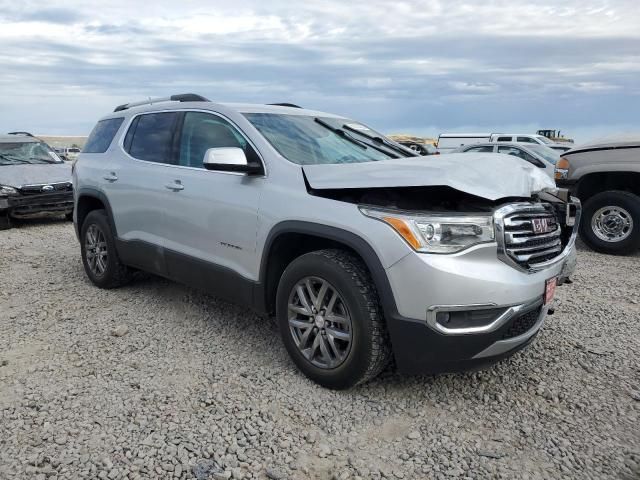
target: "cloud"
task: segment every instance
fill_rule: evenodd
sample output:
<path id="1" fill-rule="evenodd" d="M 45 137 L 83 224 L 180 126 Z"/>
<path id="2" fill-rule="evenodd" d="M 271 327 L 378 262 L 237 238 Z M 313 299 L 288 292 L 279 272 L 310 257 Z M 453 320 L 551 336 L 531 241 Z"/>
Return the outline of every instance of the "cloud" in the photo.
<path id="1" fill-rule="evenodd" d="M 352 116 L 383 130 L 420 129 L 451 129 L 466 125 L 532 125 L 569 130 L 597 125 L 637 123 L 640 95 L 637 77 L 640 70 L 640 13 L 632 0 L 540 1 L 534 5 L 520 0 L 487 0 L 481 6 L 462 1 L 424 0 L 393 2 L 353 0 L 347 6 L 335 0 L 292 5 L 289 1 L 214 3 L 197 0 L 153 2 L 153 8 L 141 2 L 75 0 L 65 4 L 65 8 L 39 8 L 39 3 L 27 0 L 19 5 L 0 1 L 0 131 L 21 128 L 63 133 L 87 133 L 97 118 L 119 104 L 140 98 L 192 91 L 217 100 L 259 102 L 288 101 Z"/>

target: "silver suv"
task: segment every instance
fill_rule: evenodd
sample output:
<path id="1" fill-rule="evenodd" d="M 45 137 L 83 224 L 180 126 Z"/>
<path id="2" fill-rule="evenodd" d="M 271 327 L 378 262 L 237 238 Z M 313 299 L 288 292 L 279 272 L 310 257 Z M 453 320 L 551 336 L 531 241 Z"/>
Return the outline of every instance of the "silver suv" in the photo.
<path id="1" fill-rule="evenodd" d="M 283 342 L 296 365 L 310 378 L 328 388 L 347 388 L 377 376 L 393 359 L 403 372 L 451 372 L 487 364 L 512 354 L 532 341 L 544 322 L 557 283 L 568 277 L 579 207 L 538 168 L 499 154 L 478 154 L 478 162 L 469 161 L 470 153 L 422 158 L 357 121 L 287 105 L 215 104 L 197 95 L 187 94 L 121 106 L 98 122 L 74 168 L 75 223 L 86 273 L 96 286 L 107 289 L 125 284 L 137 268 L 178 281 L 277 318 Z"/>

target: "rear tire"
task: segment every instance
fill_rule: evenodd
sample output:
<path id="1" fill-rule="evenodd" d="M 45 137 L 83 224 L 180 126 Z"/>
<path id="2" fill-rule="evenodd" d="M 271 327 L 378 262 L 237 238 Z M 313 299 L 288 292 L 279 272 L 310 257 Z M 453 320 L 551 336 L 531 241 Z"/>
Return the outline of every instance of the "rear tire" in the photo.
<path id="1" fill-rule="evenodd" d="M 114 237 L 105 210 L 92 210 L 86 217 L 82 225 L 80 238 L 82 259 L 86 274 L 95 286 L 106 289 L 116 288 L 129 282 L 132 275 L 132 270 L 120 262 L 117 251 Z"/>
<path id="2" fill-rule="evenodd" d="M 11 219 L 7 211 L 3 213 L 0 213 L 0 230 L 7 230 L 11 228 L 12 224 Z"/>
<path id="3" fill-rule="evenodd" d="M 621 191 L 606 191 L 593 196 L 584 203 L 580 228 L 580 235 L 583 241 L 595 251 L 603 253 L 621 255 L 633 253 L 640 248 L 640 197 L 632 193 Z"/>
<path id="4" fill-rule="evenodd" d="M 292 360 L 307 377 L 325 387 L 333 389 L 346 389 L 374 378 L 387 366 L 391 358 L 391 351 L 383 316 L 375 286 L 366 268 L 360 259 L 346 251 L 332 249 L 312 252 L 298 257 L 286 268 L 279 282 L 276 301 L 276 314 L 282 339 Z M 305 308 L 298 287 L 302 288 L 309 308 Z M 310 290 L 303 288 L 311 282 Z"/>

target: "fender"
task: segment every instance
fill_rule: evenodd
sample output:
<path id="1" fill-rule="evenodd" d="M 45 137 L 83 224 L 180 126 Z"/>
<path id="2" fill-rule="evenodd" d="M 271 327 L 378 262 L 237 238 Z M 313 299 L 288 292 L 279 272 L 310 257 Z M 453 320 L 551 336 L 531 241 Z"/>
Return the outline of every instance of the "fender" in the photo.
<path id="1" fill-rule="evenodd" d="M 280 235 L 290 233 L 304 234 L 329 240 L 344 244 L 353 250 L 362 258 L 370 273 L 378 292 L 381 304 L 387 319 L 395 318 L 398 314 L 396 304 L 386 272 L 380 260 L 374 250 L 368 242 L 358 235 L 342 229 L 312 222 L 298 221 L 284 221 L 275 225 L 268 234 L 264 247 L 260 267 L 258 287 L 254 296 L 254 304 L 257 309 L 266 311 L 267 299 L 267 267 L 273 245 L 275 241 Z"/>

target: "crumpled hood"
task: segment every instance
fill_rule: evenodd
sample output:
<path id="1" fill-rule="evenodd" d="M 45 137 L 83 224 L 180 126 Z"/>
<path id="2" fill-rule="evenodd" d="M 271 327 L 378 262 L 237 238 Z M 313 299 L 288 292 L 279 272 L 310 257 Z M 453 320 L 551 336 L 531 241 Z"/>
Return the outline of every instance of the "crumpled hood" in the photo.
<path id="1" fill-rule="evenodd" d="M 71 182 L 71 165 L 67 163 L 59 164 L 31 164 L 9 165 L 0 165 L 0 184 L 9 186 L 18 187 L 31 184 L 46 184 L 64 182 Z"/>
<path id="2" fill-rule="evenodd" d="M 484 153 L 475 154 L 467 153 L 459 153 L 358 163 L 311 165 L 303 165 L 303 171 L 312 189 L 333 189 L 432 186 L 447 186 L 466 193 L 491 200 L 509 197 L 529 197 L 543 191 L 555 191 L 556 187 L 554 182 L 544 171 L 519 158 L 502 154 Z"/>

